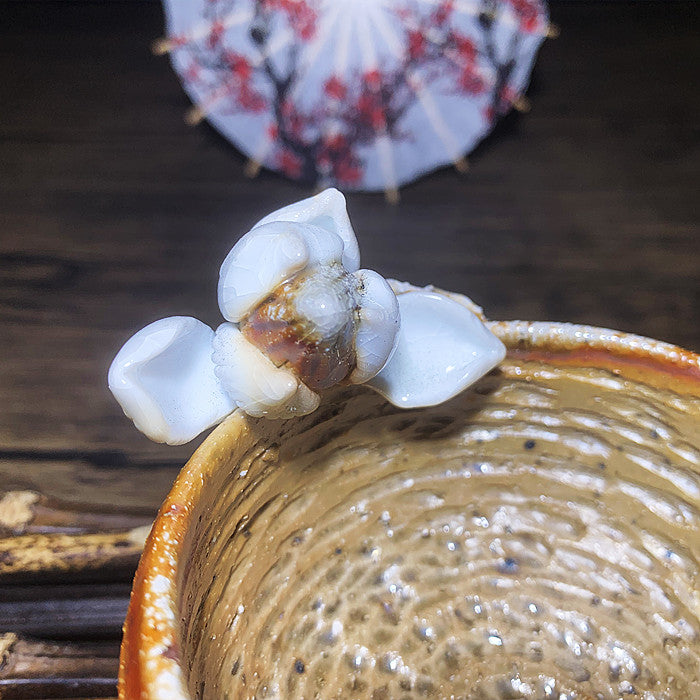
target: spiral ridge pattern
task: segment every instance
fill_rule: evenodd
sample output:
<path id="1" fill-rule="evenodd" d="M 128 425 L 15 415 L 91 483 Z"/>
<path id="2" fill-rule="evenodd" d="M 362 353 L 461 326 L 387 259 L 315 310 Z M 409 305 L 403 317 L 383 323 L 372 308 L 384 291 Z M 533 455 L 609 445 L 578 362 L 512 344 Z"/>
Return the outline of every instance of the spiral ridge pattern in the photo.
<path id="1" fill-rule="evenodd" d="M 700 398 L 591 367 L 560 367 L 542 362 L 511 359 L 472 390 L 441 406 L 406 413 L 360 388 L 336 390 L 315 414 L 274 429 L 253 420 L 251 447 L 242 461 L 216 473 L 205 491 L 182 582 L 182 648 L 193 698 L 557 698 L 638 698 L 673 700 L 700 697 Z"/>

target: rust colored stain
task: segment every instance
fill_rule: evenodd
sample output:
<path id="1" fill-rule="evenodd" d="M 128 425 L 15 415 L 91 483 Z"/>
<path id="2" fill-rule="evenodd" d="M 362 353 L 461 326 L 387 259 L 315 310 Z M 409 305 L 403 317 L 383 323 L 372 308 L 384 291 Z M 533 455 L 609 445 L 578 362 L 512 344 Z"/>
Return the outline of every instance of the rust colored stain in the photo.
<path id="1" fill-rule="evenodd" d="M 619 353 L 614 354 L 603 349 L 591 348 L 582 348 L 566 351 L 554 352 L 545 350 L 513 349 L 508 350 L 508 356 L 528 361 L 537 361 L 562 366 L 593 366 L 608 370 L 616 374 L 624 374 L 643 381 L 653 381 L 654 375 L 662 374 L 673 381 L 673 389 L 684 387 L 688 390 L 700 383 L 700 369 L 695 365 L 685 362 L 674 362 L 669 358 L 657 358 L 633 352 L 626 354 Z"/>
<path id="2" fill-rule="evenodd" d="M 146 543 L 146 548 L 136 573 L 133 585 L 130 603 L 124 626 L 124 632 L 120 655 L 120 668 L 118 686 L 118 695 L 121 700 L 128 700 L 132 698 L 140 698 L 143 687 L 139 662 L 138 652 L 142 645 L 149 644 L 150 640 L 142 636 L 141 632 L 143 617 L 142 613 L 144 573 L 148 567 L 148 560 L 152 545 L 149 538 Z"/>
<path id="3" fill-rule="evenodd" d="M 349 322 L 332 338 L 321 338 L 312 325 L 305 319 L 294 316 L 294 296 L 297 291 L 297 282 L 291 281 L 283 284 L 253 311 L 241 325 L 241 332 L 249 341 L 264 352 L 276 366 L 290 366 L 306 385 L 314 391 L 326 389 L 338 383 L 347 377 L 354 367 L 355 358 L 354 347 L 353 322 Z"/>
<path id="4" fill-rule="evenodd" d="M 170 580 L 175 578 L 175 565 L 170 563 L 177 560 L 181 544 L 181 536 L 185 533 L 191 509 L 177 499 L 176 493 L 187 491 L 186 484 L 178 489 L 179 479 L 161 508 L 147 540 L 135 575 L 130 602 L 123 630 L 124 634 L 121 648 L 118 693 L 120 700 L 133 700 L 142 697 L 150 685 L 144 675 L 143 661 L 139 655 L 140 651 L 162 644 L 163 632 L 148 622 L 149 603 L 146 598 L 147 582 L 160 574 Z M 171 655 L 177 650 L 177 642 L 170 642 L 161 655 L 165 663 L 176 663 L 179 657 Z"/>

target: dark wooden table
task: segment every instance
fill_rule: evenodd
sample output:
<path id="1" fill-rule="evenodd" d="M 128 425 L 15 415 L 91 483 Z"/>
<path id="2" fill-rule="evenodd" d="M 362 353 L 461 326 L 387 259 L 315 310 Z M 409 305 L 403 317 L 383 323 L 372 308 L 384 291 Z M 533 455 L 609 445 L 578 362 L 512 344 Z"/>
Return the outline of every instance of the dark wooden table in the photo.
<path id="1" fill-rule="evenodd" d="M 106 370 L 114 353 L 133 331 L 166 314 L 192 315 L 216 325 L 216 271 L 233 242 L 263 214 L 310 191 L 268 172 L 251 181 L 242 175 L 244 159 L 208 126 L 187 127 L 182 119 L 188 104 L 166 59 L 153 58 L 148 47 L 163 31 L 160 5 L 146 2 L 34 3 L 0 4 L 0 332 L 0 693 L 0 698 L 113 696 L 120 629 L 144 529 L 193 446 L 171 448 L 150 444 L 123 416 L 106 389 Z M 543 46 L 530 89 L 531 113 L 509 115 L 472 156 L 466 177 L 446 168 L 404 189 L 400 206 L 388 206 L 381 195 L 351 195 L 348 200 L 366 266 L 418 284 L 433 282 L 474 297 L 491 317 L 573 321 L 619 328 L 700 350 L 700 232 L 698 212 L 698 138 L 700 99 L 697 82 L 699 9 L 697 3 L 571 3 L 551 7 L 562 37 Z"/>

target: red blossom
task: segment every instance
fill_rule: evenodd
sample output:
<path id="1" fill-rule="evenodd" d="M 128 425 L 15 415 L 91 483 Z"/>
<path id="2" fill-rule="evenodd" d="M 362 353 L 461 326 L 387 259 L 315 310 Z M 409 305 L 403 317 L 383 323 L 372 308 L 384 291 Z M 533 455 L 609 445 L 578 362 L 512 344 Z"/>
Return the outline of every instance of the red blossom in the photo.
<path id="1" fill-rule="evenodd" d="M 326 135 L 323 140 L 321 148 L 318 155 L 318 163 L 320 168 L 327 171 L 333 167 L 333 163 L 338 160 L 340 152 L 347 148 L 347 139 L 340 133 L 335 135 Z"/>
<path id="2" fill-rule="evenodd" d="M 376 69 L 366 72 L 363 76 L 363 80 L 366 85 L 371 89 L 377 91 L 381 86 L 381 73 Z"/>
<path id="3" fill-rule="evenodd" d="M 201 67 L 196 61 L 191 61 L 189 65 L 185 71 L 183 76 L 186 82 L 196 82 L 200 79 Z"/>
<path id="4" fill-rule="evenodd" d="M 324 145 L 326 150 L 338 152 L 348 148 L 348 142 L 347 137 L 343 134 L 334 134 L 326 138 Z"/>
<path id="5" fill-rule="evenodd" d="M 300 38 L 306 41 L 313 39 L 316 32 L 316 13 L 303 2 L 296 2 L 294 11 L 291 16 L 292 23 Z"/>
<path id="6" fill-rule="evenodd" d="M 461 60 L 468 63 L 473 63 L 476 59 L 476 48 L 472 40 L 467 37 L 457 33 L 453 33 L 452 39 L 454 43 Z"/>
<path id="7" fill-rule="evenodd" d="M 294 153 L 288 149 L 284 149 L 279 153 L 277 158 L 278 166 L 288 177 L 296 178 L 300 177 L 302 168 L 302 160 Z"/>
<path id="8" fill-rule="evenodd" d="M 248 59 L 243 55 L 233 51 L 225 51 L 225 59 L 229 66 L 231 71 L 240 81 L 245 82 L 249 81 L 251 77 L 253 69 Z"/>
<path id="9" fill-rule="evenodd" d="M 288 119 L 288 131 L 296 140 L 303 140 L 303 133 L 305 126 L 305 121 L 303 117 L 297 113 L 292 113 Z"/>
<path id="10" fill-rule="evenodd" d="M 347 135 L 343 133 L 333 133 L 325 136 L 322 147 L 318 156 L 318 165 L 321 170 L 330 171 L 337 182 L 350 185 L 358 183 L 362 179 L 363 172 L 359 161 L 353 152 Z"/>
<path id="11" fill-rule="evenodd" d="M 337 76 L 333 76 L 328 79 L 324 85 L 324 91 L 331 99 L 342 100 L 346 97 L 347 91 L 346 85 Z"/>
<path id="12" fill-rule="evenodd" d="M 425 54 L 426 42 L 424 35 L 420 30 L 412 30 L 408 32 L 408 48 L 409 56 L 413 59 L 419 59 Z"/>
<path id="13" fill-rule="evenodd" d="M 266 102 L 262 95 L 248 86 L 245 82 L 240 87 L 237 97 L 238 102 L 243 109 L 250 112 L 254 112 L 258 113 L 264 111 L 266 107 Z"/>
<path id="14" fill-rule="evenodd" d="M 357 109 L 360 122 L 370 126 L 376 130 L 383 129 L 386 125 L 386 115 L 380 100 L 375 95 L 364 92 L 360 97 L 357 103 Z"/>
<path id="15" fill-rule="evenodd" d="M 441 26 L 447 22 L 453 10 L 453 0 L 447 0 L 439 4 L 432 14 L 431 21 L 433 25 Z"/>
<path id="16" fill-rule="evenodd" d="M 224 32 L 224 25 L 222 21 L 216 20 L 211 25 L 209 34 L 208 38 L 208 42 L 209 48 L 215 48 L 218 43 L 220 42 Z"/>
<path id="17" fill-rule="evenodd" d="M 521 32 L 529 33 L 533 32 L 538 28 L 540 13 L 540 5 L 538 0 L 509 0 L 511 6 L 519 19 Z"/>
<path id="18" fill-rule="evenodd" d="M 295 108 L 291 102 L 287 99 L 281 106 L 282 123 L 285 132 L 294 139 L 302 140 L 305 123 L 304 118 Z"/>
<path id="19" fill-rule="evenodd" d="M 538 19 L 537 15 L 532 15 L 525 17 L 521 18 L 520 26 L 522 31 L 526 33 L 533 33 L 537 29 L 538 23 Z"/>
<path id="20" fill-rule="evenodd" d="M 507 109 L 518 100 L 518 95 L 513 86 L 509 85 L 505 85 L 501 90 L 501 92 L 499 96 L 501 101 Z"/>
<path id="21" fill-rule="evenodd" d="M 283 117 L 290 117 L 294 112 L 294 106 L 289 100 L 285 100 L 281 105 L 281 112 Z"/>
<path id="22" fill-rule="evenodd" d="M 483 93 L 485 89 L 484 82 L 479 73 L 470 66 L 464 68 L 459 76 L 458 82 L 460 90 L 465 93 L 476 95 Z"/>
<path id="23" fill-rule="evenodd" d="M 357 160 L 348 153 L 347 157 L 338 159 L 334 164 L 333 171 L 334 176 L 339 182 L 350 185 L 356 184 L 362 179 L 363 172 Z"/>
<path id="24" fill-rule="evenodd" d="M 270 9 L 277 9 L 286 13 L 293 30 L 302 39 L 307 41 L 313 38 L 316 32 L 316 24 L 317 16 L 315 11 L 307 4 L 306 0 L 260 0 L 261 4 Z"/>

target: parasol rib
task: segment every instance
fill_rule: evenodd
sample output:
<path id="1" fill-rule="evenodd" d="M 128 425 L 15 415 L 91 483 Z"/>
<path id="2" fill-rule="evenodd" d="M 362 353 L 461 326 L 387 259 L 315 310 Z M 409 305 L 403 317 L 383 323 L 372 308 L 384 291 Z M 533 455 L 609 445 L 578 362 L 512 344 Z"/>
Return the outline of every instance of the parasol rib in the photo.
<path id="1" fill-rule="evenodd" d="M 199 23 L 185 33 L 177 34 L 171 37 L 157 40 L 153 46 L 153 51 L 158 55 L 162 55 L 176 49 L 191 43 L 208 37 L 215 26 L 219 26 L 223 29 L 228 29 L 232 27 L 242 25 L 253 20 L 253 13 L 247 9 L 246 11 L 232 12 L 226 15 L 222 19 L 208 20 Z"/>

